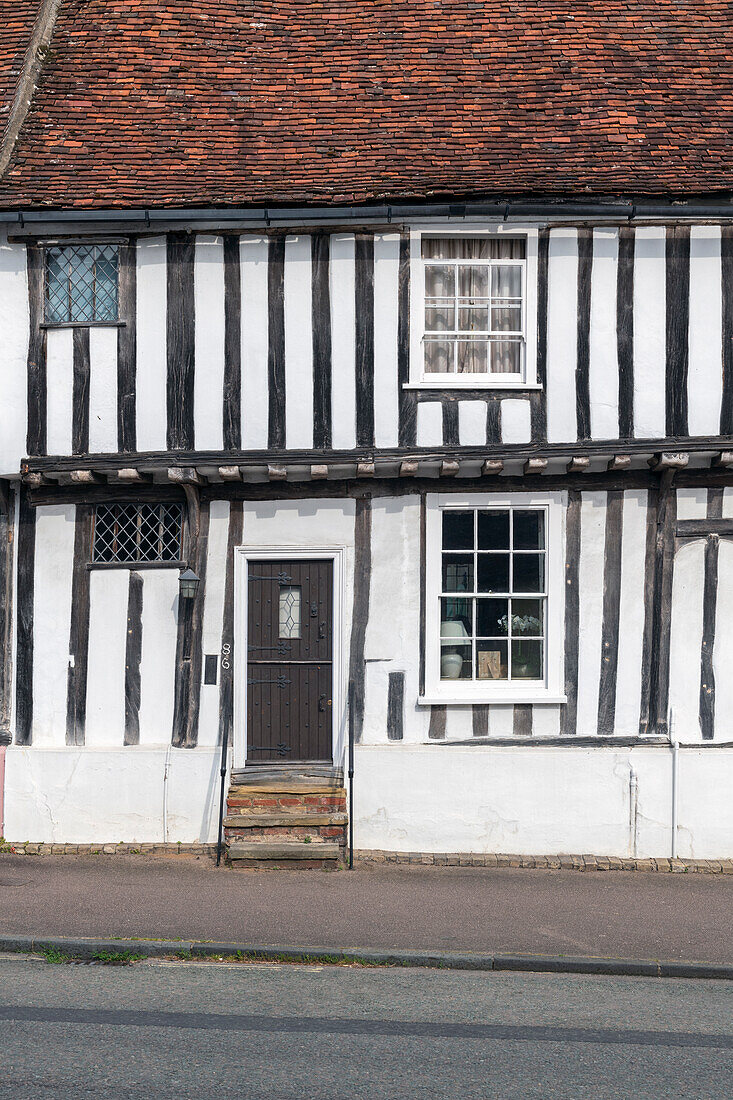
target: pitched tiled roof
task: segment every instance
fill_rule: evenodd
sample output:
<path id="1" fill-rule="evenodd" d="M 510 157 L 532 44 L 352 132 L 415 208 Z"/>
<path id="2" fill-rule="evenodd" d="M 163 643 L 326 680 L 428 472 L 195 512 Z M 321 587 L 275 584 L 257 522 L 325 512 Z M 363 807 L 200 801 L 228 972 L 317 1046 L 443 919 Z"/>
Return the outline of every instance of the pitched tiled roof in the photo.
<path id="1" fill-rule="evenodd" d="M 18 79 L 22 68 L 24 56 L 29 43 L 40 0 L 0 0 L 0 133 L 3 130 L 17 86 Z"/>
<path id="2" fill-rule="evenodd" d="M 733 128 L 733 21 L 727 0 L 306 0 L 64 0 L 33 102 L 0 189 L 0 205 L 108 206 L 353 202 L 405 197 L 636 192 L 650 194 L 712 192 L 730 189 Z M 0 8 L 34 8 L 20 0 Z"/>

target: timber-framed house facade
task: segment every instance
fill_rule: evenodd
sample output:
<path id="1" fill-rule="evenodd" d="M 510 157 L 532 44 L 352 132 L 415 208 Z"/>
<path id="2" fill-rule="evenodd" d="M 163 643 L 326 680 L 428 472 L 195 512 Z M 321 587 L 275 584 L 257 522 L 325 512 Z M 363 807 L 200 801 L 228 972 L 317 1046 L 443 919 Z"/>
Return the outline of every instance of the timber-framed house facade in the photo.
<path id="1" fill-rule="evenodd" d="M 216 839 L 222 743 L 227 742 L 227 838 L 234 858 L 316 861 L 342 858 L 347 818 L 343 773 L 354 738 L 355 848 L 397 851 L 730 857 L 733 852 L 733 631 L 733 223 L 730 116 L 727 5 L 572 5 L 540 1 L 519 13 L 500 3 L 326 3 L 311 12 L 289 3 L 31 0 L 12 6 L 2 79 L 7 122 L 0 151 L 0 590 L 0 737 L 4 745 L 4 834 L 10 841 L 183 843 Z"/>

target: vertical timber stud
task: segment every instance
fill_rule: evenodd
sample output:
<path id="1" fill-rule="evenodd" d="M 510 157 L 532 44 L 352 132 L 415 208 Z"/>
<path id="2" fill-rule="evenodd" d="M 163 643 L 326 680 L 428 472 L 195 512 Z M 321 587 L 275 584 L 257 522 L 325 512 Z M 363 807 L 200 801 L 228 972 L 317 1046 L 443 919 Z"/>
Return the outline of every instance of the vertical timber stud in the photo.
<path id="1" fill-rule="evenodd" d="M 574 735 L 577 731 L 577 684 L 579 661 L 579 574 L 581 547 L 581 493 L 577 490 L 570 490 L 568 494 L 566 525 L 564 666 L 566 703 L 561 707 L 561 735 Z"/>
<path id="2" fill-rule="evenodd" d="M 27 452 L 29 456 L 45 455 L 47 443 L 47 381 L 46 330 L 40 327 L 44 316 L 44 251 L 42 246 L 34 242 L 27 245 L 27 256 L 30 330 L 27 365 Z"/>
<path id="3" fill-rule="evenodd" d="M 455 448 L 459 446 L 459 429 L 458 406 L 458 402 L 449 398 L 444 398 L 442 402 L 442 412 L 443 446 Z"/>
<path id="4" fill-rule="evenodd" d="M 27 489 L 21 488 L 20 494 L 17 560 L 17 596 L 16 661 L 16 740 L 18 744 L 27 745 L 31 744 L 33 717 L 33 653 L 34 631 L 34 578 L 36 515 L 35 508 L 30 505 Z"/>
<path id="5" fill-rule="evenodd" d="M 90 617 L 90 573 L 88 567 L 91 558 L 93 509 L 91 505 L 80 504 L 76 506 L 70 631 L 69 644 L 69 662 L 67 684 L 66 744 L 80 746 L 85 743 L 85 728 Z"/>
<path id="6" fill-rule="evenodd" d="M 270 237 L 268 248 L 268 445 L 269 449 L 282 450 L 285 446 L 285 340 L 284 293 L 285 237 Z"/>
<path id="7" fill-rule="evenodd" d="M 733 225 L 723 225 L 721 232 L 722 298 L 722 338 L 723 360 L 723 384 L 720 431 L 724 435 L 733 434 Z"/>
<path id="8" fill-rule="evenodd" d="M 531 405 L 531 433 L 533 442 L 545 442 L 547 437 L 547 334 L 548 312 L 548 281 L 550 229 L 544 228 L 539 230 L 538 243 L 537 323 L 537 381 L 541 388 Z M 491 438 L 491 432 L 488 433 L 488 443 L 499 442 L 498 415 L 499 407 L 497 403 L 496 408 L 496 439 Z M 488 407 L 491 412 L 494 403 L 490 402 Z"/>
<path id="9" fill-rule="evenodd" d="M 209 523 L 209 502 L 200 502 L 197 485 L 183 483 L 188 505 L 188 564 L 197 573 L 200 582 L 196 596 L 192 599 L 178 599 L 178 625 L 175 674 L 172 743 L 175 747 L 194 747 L 197 741 L 202 665 L 202 632 Z"/>
<path id="10" fill-rule="evenodd" d="M 715 640 L 717 610 L 719 539 L 718 534 L 709 534 L 706 541 L 704 565 L 703 622 L 701 653 L 701 672 L 699 706 L 699 721 L 703 740 L 713 740 L 715 727 L 715 678 L 713 660 Z M 722 518 L 723 488 L 709 488 L 707 498 L 707 518 L 717 520 Z"/>
<path id="11" fill-rule="evenodd" d="M 143 601 L 143 578 L 141 574 L 130 570 L 128 589 L 126 652 L 125 675 L 125 713 L 124 746 L 138 745 L 140 740 L 140 725 L 139 716 L 141 696 L 142 615 Z"/>
<path id="12" fill-rule="evenodd" d="M 397 356 L 399 419 L 398 438 L 400 447 L 414 447 L 416 443 L 417 405 L 415 392 L 405 388 L 410 381 L 410 254 L 411 244 L 409 231 L 403 230 L 400 235 L 398 280 L 398 339 Z"/>
<path id="13" fill-rule="evenodd" d="M 405 673 L 401 671 L 390 671 L 388 677 L 387 724 L 387 735 L 389 740 L 402 740 L 404 736 L 404 699 Z"/>
<path id="14" fill-rule="evenodd" d="M 365 694 L 365 642 L 370 603 L 372 506 L 371 497 L 367 495 L 355 498 L 355 532 L 353 602 L 349 670 L 349 680 L 353 688 L 353 718 L 354 738 L 357 743 L 361 741 L 363 727 Z"/>
<path id="15" fill-rule="evenodd" d="M 194 439 L 195 302 L 194 279 L 195 236 L 188 233 L 176 232 L 168 235 L 167 245 L 167 446 L 169 450 L 194 450 Z"/>
<path id="16" fill-rule="evenodd" d="M 649 490 L 647 496 L 646 536 L 644 573 L 644 620 L 641 673 L 641 695 L 639 729 L 640 736 L 646 734 L 650 727 L 650 706 L 651 668 L 654 657 L 652 648 L 653 640 L 655 567 L 656 546 L 660 491 L 656 487 Z"/>
<path id="17" fill-rule="evenodd" d="M 670 437 L 686 436 L 688 432 L 688 401 L 687 397 L 690 265 L 690 226 L 669 226 L 666 231 L 666 434 Z"/>
<path id="18" fill-rule="evenodd" d="M 619 438 L 628 439 L 633 437 L 634 407 L 634 372 L 633 351 L 634 337 L 633 314 L 635 230 L 631 227 L 622 225 L 619 232 L 619 240 L 616 302 L 617 300 L 616 327 L 617 355 L 619 375 Z"/>
<path id="19" fill-rule="evenodd" d="M 225 450 L 239 450 L 241 446 L 241 294 L 240 241 L 238 235 L 225 235 L 223 241 L 224 275 L 224 350 L 225 354 L 223 398 L 223 444 Z"/>
<path id="20" fill-rule="evenodd" d="M 533 725 L 533 709 L 531 704 L 518 704 L 513 707 L 513 737 L 527 737 L 532 735 Z"/>
<path id="21" fill-rule="evenodd" d="M 472 704 L 472 733 L 474 737 L 483 737 L 488 736 L 489 730 L 489 706 L 486 704 Z"/>
<path id="22" fill-rule="evenodd" d="M 316 232 L 311 236 L 312 272 L 312 339 L 313 361 L 313 440 L 315 449 L 330 449 L 332 444 L 331 412 L 332 376 L 332 354 L 330 288 L 329 268 L 330 264 L 330 235 L 326 232 Z"/>
<path id="23" fill-rule="evenodd" d="M 675 469 L 662 471 L 661 477 L 655 538 L 653 599 L 652 604 L 651 653 L 652 657 L 649 673 L 649 720 L 647 732 L 664 736 L 668 734 L 667 708 L 668 710 L 672 587 L 675 544 L 676 494 L 674 487 Z"/>
<path id="24" fill-rule="evenodd" d="M 73 332 L 73 380 L 72 413 L 72 453 L 78 455 L 88 454 L 89 449 L 90 387 L 90 340 L 88 328 L 74 327 Z"/>
<path id="25" fill-rule="evenodd" d="M 591 286 L 593 259 L 593 230 L 589 228 L 580 228 L 578 232 L 577 329 L 576 398 L 577 439 L 582 440 L 588 439 L 591 433 L 590 416 L 590 332 Z"/>
<path id="26" fill-rule="evenodd" d="M 136 374 L 137 352 L 136 322 L 137 278 L 137 250 L 135 240 L 120 245 L 119 254 L 119 317 L 124 323 L 118 329 L 118 354 L 117 377 L 118 399 L 118 450 L 122 453 L 134 452 L 136 448 Z"/>
<path id="27" fill-rule="evenodd" d="M 220 671 L 219 734 L 219 743 L 231 744 L 233 725 L 233 662 L 234 640 L 234 578 L 235 548 L 241 545 L 243 537 L 243 501 L 232 501 L 230 505 L 225 583 Z"/>
<path id="28" fill-rule="evenodd" d="M 6 482 L 0 482 L 0 744 L 4 743 L 9 736 L 11 713 L 12 659 L 13 601 L 13 524 L 15 505 L 15 495 Z"/>
<path id="29" fill-rule="evenodd" d="M 604 587 L 602 621 L 601 662 L 599 684 L 598 733 L 602 735 L 614 734 L 618 658 L 621 584 L 623 519 L 623 504 L 624 494 L 622 490 L 612 490 L 607 493 L 603 583 Z"/>
<path id="30" fill-rule="evenodd" d="M 487 426 L 486 431 L 488 445 L 496 445 L 501 443 L 501 425 L 500 421 L 501 401 L 492 395 L 489 395 L 487 399 Z M 535 415 L 536 407 L 534 404 L 531 410 L 531 415 Z M 532 430 L 533 438 L 535 438 L 535 429 L 533 426 Z M 546 420 L 546 405 L 545 407 L 545 422 Z M 541 427 L 537 429 L 541 433 Z M 546 432 L 546 426 L 544 430 Z"/>
<path id="31" fill-rule="evenodd" d="M 447 706 L 444 704 L 430 706 L 430 715 L 428 733 L 428 738 L 432 740 L 441 740 L 446 738 Z"/>
<path id="32" fill-rule="evenodd" d="M 356 447 L 373 447 L 374 443 L 374 238 L 372 234 L 357 233 L 355 247 L 355 359 L 356 381 Z"/>

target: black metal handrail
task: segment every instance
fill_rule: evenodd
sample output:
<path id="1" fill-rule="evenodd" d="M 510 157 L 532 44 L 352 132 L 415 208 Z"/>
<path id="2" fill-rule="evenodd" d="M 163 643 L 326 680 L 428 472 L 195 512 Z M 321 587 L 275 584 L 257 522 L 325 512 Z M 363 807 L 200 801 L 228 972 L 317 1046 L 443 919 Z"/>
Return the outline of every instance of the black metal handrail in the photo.
<path id="1" fill-rule="evenodd" d="M 348 692 L 348 766 L 349 788 L 349 858 L 348 869 L 353 871 L 353 858 L 354 852 L 353 839 L 354 805 L 354 684 L 350 681 Z"/>

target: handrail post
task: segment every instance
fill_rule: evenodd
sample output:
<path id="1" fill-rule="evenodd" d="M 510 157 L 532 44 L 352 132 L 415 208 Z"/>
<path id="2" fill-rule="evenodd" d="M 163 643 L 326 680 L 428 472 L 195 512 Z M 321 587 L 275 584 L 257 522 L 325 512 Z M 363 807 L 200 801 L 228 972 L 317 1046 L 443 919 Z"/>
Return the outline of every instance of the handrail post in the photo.
<path id="1" fill-rule="evenodd" d="M 225 782 L 227 771 L 228 731 L 225 724 L 222 740 L 222 750 L 220 772 L 221 778 L 219 808 L 218 828 L 217 851 L 216 866 L 219 867 L 221 860 L 224 808 Z"/>
<path id="2" fill-rule="evenodd" d="M 353 871 L 354 843 L 353 839 L 354 817 L 354 700 L 354 684 L 350 681 L 348 692 L 348 766 L 349 788 L 349 860 L 348 869 Z"/>

